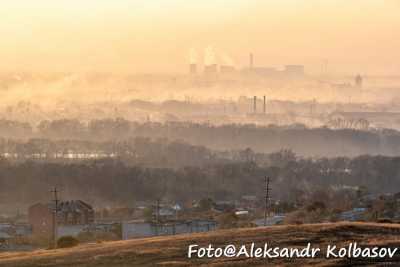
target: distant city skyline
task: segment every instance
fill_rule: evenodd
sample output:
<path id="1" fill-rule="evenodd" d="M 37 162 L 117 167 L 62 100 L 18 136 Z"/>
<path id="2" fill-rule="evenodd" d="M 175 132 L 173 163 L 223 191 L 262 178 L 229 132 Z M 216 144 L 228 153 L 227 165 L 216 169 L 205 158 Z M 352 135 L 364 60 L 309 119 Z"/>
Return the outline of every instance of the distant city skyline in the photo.
<path id="1" fill-rule="evenodd" d="M 375 75 L 397 75 L 400 68 L 399 52 L 400 41 L 395 35 L 400 27 L 400 2 L 395 0 L 366 0 L 362 1 L 328 0 L 285 0 L 275 1 L 235 0 L 227 1 L 219 0 L 193 1 L 171 0 L 136 1 L 100 1 L 88 0 L 81 3 L 64 0 L 55 1 L 45 0 L 32 1 L 18 0 L 2 4 L 0 32 L 2 39 L 0 50 L 0 71 L 47 71 L 137 73 L 187 73 L 190 51 L 196 49 L 202 53 L 211 46 L 226 59 L 232 60 L 238 68 L 247 66 L 249 52 L 254 53 L 254 64 L 258 66 L 279 67 L 289 64 L 304 64 L 308 73 L 319 74 L 327 62 L 328 73 L 353 75 L 358 73 Z"/>

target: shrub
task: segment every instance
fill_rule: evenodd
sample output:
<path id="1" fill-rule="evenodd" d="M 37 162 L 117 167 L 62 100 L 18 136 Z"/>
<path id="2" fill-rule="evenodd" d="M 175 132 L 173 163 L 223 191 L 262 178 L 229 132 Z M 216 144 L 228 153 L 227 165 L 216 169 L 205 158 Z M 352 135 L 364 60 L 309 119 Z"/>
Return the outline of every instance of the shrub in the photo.
<path id="1" fill-rule="evenodd" d="M 80 243 L 92 242 L 96 241 L 110 241 L 121 240 L 121 237 L 119 237 L 123 234 L 118 235 L 114 232 L 107 232 L 97 231 L 95 232 L 82 232 L 78 234 L 77 238 Z"/>
<path id="2" fill-rule="evenodd" d="M 153 219 L 153 208 L 149 207 L 146 207 L 143 211 L 143 215 L 144 219 L 148 222 L 151 222 Z"/>
<path id="3" fill-rule="evenodd" d="M 307 212 L 319 211 L 323 211 L 326 210 L 326 205 L 322 202 L 318 201 L 314 201 L 314 202 L 306 207 Z"/>
<path id="4" fill-rule="evenodd" d="M 91 232 L 85 231 L 84 232 L 80 232 L 77 237 L 77 238 L 81 243 L 93 241 L 95 240 L 95 234 Z"/>
<path id="5" fill-rule="evenodd" d="M 229 213 L 225 213 L 219 216 L 217 219 L 219 227 L 219 228 L 224 229 L 237 228 L 238 226 L 238 218 L 234 213 L 230 212 Z"/>
<path id="6" fill-rule="evenodd" d="M 115 235 L 117 240 L 120 239 L 122 239 L 122 234 L 123 236 L 122 229 L 122 224 L 120 223 L 115 223 L 112 228 L 112 233 Z"/>
<path id="7" fill-rule="evenodd" d="M 72 236 L 62 236 L 64 237 L 60 237 L 57 241 L 57 248 L 67 248 L 77 246 L 79 244 L 79 240 Z"/>
<path id="8" fill-rule="evenodd" d="M 208 198 L 204 198 L 206 199 L 201 199 L 198 204 L 198 209 L 201 211 L 207 211 L 211 210 L 211 207 L 212 209 L 214 203 L 212 199 Z"/>
<path id="9" fill-rule="evenodd" d="M 49 246 L 52 242 L 49 236 L 41 234 L 35 234 L 33 235 L 28 237 L 27 239 L 27 243 L 35 247 L 45 247 Z"/>
<path id="10" fill-rule="evenodd" d="M 377 222 L 380 223 L 395 223 L 393 221 L 387 218 L 380 218 L 382 219 L 378 219 Z"/>

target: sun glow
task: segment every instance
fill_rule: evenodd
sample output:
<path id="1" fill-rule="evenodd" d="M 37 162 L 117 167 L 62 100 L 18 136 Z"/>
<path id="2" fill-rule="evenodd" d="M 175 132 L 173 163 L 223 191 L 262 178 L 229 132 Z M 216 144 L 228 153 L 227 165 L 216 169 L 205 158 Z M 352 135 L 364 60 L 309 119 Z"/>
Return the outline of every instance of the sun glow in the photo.
<path id="1" fill-rule="evenodd" d="M 330 0 L 323 1 L 311 0 L 282 0 L 278 1 L 238 0 L 189 1 L 177 0 L 162 0 L 142 1 L 134 0 L 114 1 L 18 0 L 2 2 L 0 32 L 2 39 L 0 69 L 64 70 L 137 71 L 141 72 L 154 71 L 180 71 L 186 69 L 188 51 L 193 47 L 203 49 L 211 45 L 229 54 L 233 54 L 238 62 L 244 64 L 249 51 L 256 53 L 258 61 L 265 65 L 272 65 L 284 62 L 300 62 L 318 70 L 322 58 L 330 58 L 333 65 L 337 64 L 346 65 L 346 71 L 350 72 L 363 66 L 371 72 L 398 70 L 399 63 L 393 62 L 393 55 L 400 46 L 400 40 L 392 36 L 400 27 L 399 5 L 397 1 L 388 0 L 384 1 L 372 0 L 358 1 Z"/>

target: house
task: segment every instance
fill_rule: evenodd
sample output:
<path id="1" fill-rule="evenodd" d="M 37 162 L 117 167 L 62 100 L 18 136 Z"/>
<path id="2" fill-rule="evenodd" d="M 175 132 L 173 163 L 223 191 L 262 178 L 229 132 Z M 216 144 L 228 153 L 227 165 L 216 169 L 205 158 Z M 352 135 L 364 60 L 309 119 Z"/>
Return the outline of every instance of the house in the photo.
<path id="1" fill-rule="evenodd" d="M 28 219 L 29 223 L 32 227 L 32 233 L 35 235 L 49 235 L 49 233 L 52 233 L 53 229 L 53 212 L 50 208 L 48 204 L 47 204 L 38 203 L 33 205 L 28 208 Z"/>
<path id="2" fill-rule="evenodd" d="M 213 203 L 213 208 L 212 206 L 213 211 L 218 212 L 231 212 L 235 210 L 235 203 L 231 201 L 215 201 L 217 202 Z"/>
<path id="3" fill-rule="evenodd" d="M 71 236 L 78 237 L 79 234 L 83 232 L 84 232 L 86 226 L 84 225 L 61 225 L 57 226 L 57 235 L 58 237 L 67 236 Z"/>
<path id="4" fill-rule="evenodd" d="M 152 209 L 152 216 L 154 221 L 167 221 L 176 220 L 178 217 L 179 213 L 183 211 L 183 205 L 179 203 L 174 203 L 176 204 L 163 204 L 158 206 L 153 204 Z"/>
<path id="5" fill-rule="evenodd" d="M 83 225 L 92 224 L 94 221 L 94 211 L 92 207 L 88 204 L 83 201 L 79 200 L 73 200 L 71 201 L 62 201 L 58 204 L 57 209 L 57 218 L 56 223 L 59 225 Z M 37 203 L 33 205 L 28 208 L 28 219 L 29 223 L 32 227 L 32 233 L 35 235 L 48 235 L 53 232 L 53 224 L 55 207 L 54 203 L 48 204 Z"/>
<path id="6" fill-rule="evenodd" d="M 9 241 L 12 237 L 8 234 L 3 232 L 0 232 L 0 251 L 4 249 L 7 249 L 9 245 Z"/>
<path id="7" fill-rule="evenodd" d="M 168 235 L 173 235 L 190 233 L 203 232 L 213 231 L 217 228 L 217 224 L 215 221 L 207 220 L 176 221 L 173 223 L 160 223 L 162 224 L 149 223 L 142 220 L 135 220 L 135 221 L 122 222 L 122 239 L 124 240 L 136 238 L 151 237 L 155 236 Z"/>
<path id="8" fill-rule="evenodd" d="M 366 210 L 365 208 L 354 208 L 354 209 L 347 211 L 341 212 L 339 215 L 339 219 L 345 221 L 361 221 L 365 218 L 364 217 Z"/>
<path id="9" fill-rule="evenodd" d="M 157 212 L 157 209 L 156 208 L 153 212 L 153 216 L 156 220 L 158 217 L 158 220 L 162 221 L 166 221 L 175 219 L 177 212 L 177 211 L 170 207 L 160 207 Z"/>
<path id="10" fill-rule="evenodd" d="M 238 210 L 240 211 L 236 211 L 235 214 L 237 216 L 241 217 L 245 217 L 249 215 L 249 211 L 245 210 Z"/>
<path id="11" fill-rule="evenodd" d="M 94 221 L 94 209 L 90 205 L 85 202 L 81 200 L 73 200 L 69 201 L 65 201 L 59 203 L 57 215 L 58 215 L 58 224 L 67 225 L 83 225 L 92 224 Z"/>
<path id="12" fill-rule="evenodd" d="M 245 195 L 243 196 L 242 196 L 239 202 L 238 206 L 239 206 L 244 209 L 249 209 L 253 210 L 257 209 L 258 205 L 258 200 L 257 196 L 253 195 Z"/>
<path id="13" fill-rule="evenodd" d="M 0 223 L 0 252 L 1 250 L 5 251 L 10 250 L 23 249 L 29 247 L 24 245 L 20 244 L 17 243 L 18 238 L 30 236 L 32 232 L 31 231 L 31 227 L 27 224 L 2 223 Z"/>
<path id="14" fill-rule="evenodd" d="M 3 246 L 5 246 L 12 237 L 12 235 L 14 231 L 11 224 L 6 223 L 2 223 L 1 225 L 0 223 L 0 247 Z"/>

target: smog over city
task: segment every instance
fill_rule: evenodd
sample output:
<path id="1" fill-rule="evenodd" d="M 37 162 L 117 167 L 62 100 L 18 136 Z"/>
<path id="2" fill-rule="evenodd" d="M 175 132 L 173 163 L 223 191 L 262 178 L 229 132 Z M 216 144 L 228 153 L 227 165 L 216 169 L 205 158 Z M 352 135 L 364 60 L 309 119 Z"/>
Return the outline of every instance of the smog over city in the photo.
<path id="1" fill-rule="evenodd" d="M 352 257 L 322 258 L 313 256 L 291 260 L 280 257 L 271 261 L 258 260 L 244 253 L 234 262 L 224 253 L 234 243 L 238 252 L 241 245 L 261 250 L 271 243 L 287 252 L 294 247 L 314 248 L 326 256 L 326 248 L 348 249 L 352 255 L 376 251 L 378 258 L 354 257 L 355 264 L 376 264 L 378 260 L 384 264 L 400 262 L 396 249 L 400 244 L 394 233 L 400 229 L 400 42 L 397 37 L 400 26 L 400 1 L 394 0 L 243 0 L 187 1 L 175 0 L 125 1 L 7 0 L 1 5 L 0 87 L 0 266 L 152 266 L 156 265 L 183 266 L 230 266 L 319 265 L 345 266 L 353 263 Z M 208 249 L 221 250 L 221 257 L 201 256 Z M 174 247 L 168 253 L 162 250 L 166 243 Z M 146 247 L 155 240 L 153 253 Z M 126 253 L 119 252 L 116 244 L 120 244 Z"/>

